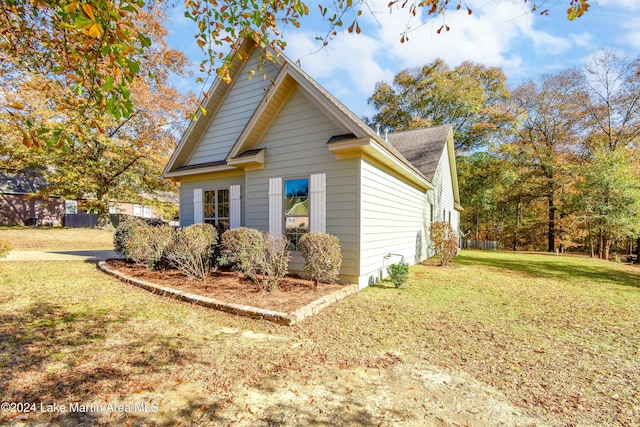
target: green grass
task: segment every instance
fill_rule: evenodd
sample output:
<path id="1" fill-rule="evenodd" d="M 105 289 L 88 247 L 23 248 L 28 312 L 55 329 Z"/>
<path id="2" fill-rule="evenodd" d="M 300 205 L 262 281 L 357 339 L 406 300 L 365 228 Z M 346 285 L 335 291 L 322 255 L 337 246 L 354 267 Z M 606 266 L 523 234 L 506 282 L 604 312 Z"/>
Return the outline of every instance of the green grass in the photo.
<path id="1" fill-rule="evenodd" d="M 328 373 L 348 369 L 382 369 L 379 362 L 395 363 L 389 354 L 399 354 L 403 363 L 425 363 L 467 374 L 504 392 L 510 402 L 551 425 L 636 425 L 640 423 L 640 269 L 581 257 L 464 251 L 451 269 L 422 264 L 412 267 L 408 282 L 399 289 L 383 282 L 337 304 L 296 326 L 286 327 L 221 313 L 156 296 L 103 275 L 89 262 L 3 262 L 0 269 L 0 394 L 6 401 L 133 401 L 185 389 L 181 409 L 163 415 L 167 424 L 211 421 L 216 409 L 231 404 L 239 388 L 281 379 L 291 387 L 312 381 L 330 381 Z M 236 333 L 222 333 L 230 328 L 283 337 L 288 340 L 254 341 Z M 54 414 L 37 414 L 37 421 L 51 423 L 87 422 L 86 418 L 64 418 Z M 110 420 L 94 413 L 89 421 L 98 423 L 125 422 L 126 414 Z"/>
<path id="2" fill-rule="evenodd" d="M 62 228 L 40 227 L 0 227 L 0 241 L 5 241 L 10 243 L 14 251 L 26 250 L 49 251 L 52 250 L 86 250 L 113 249 L 113 231 L 88 228 Z"/>

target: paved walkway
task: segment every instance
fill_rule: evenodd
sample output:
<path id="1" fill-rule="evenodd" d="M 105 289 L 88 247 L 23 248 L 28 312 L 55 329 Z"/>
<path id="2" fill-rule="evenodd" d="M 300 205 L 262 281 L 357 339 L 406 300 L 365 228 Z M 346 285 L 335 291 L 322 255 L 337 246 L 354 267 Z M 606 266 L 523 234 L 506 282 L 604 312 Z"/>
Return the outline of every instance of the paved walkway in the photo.
<path id="1" fill-rule="evenodd" d="M 54 250 L 52 251 L 11 251 L 6 258 L 1 258 L 0 262 L 17 261 L 97 261 L 115 258 L 123 258 L 112 250 L 80 250 L 58 251 Z"/>

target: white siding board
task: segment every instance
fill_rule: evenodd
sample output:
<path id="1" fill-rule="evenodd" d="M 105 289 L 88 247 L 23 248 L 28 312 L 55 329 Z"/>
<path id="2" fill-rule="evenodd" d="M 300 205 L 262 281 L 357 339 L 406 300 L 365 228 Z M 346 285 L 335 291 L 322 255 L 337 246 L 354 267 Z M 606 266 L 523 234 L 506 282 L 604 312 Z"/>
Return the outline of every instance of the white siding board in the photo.
<path id="1" fill-rule="evenodd" d="M 362 288 L 387 275 L 386 266 L 399 261 L 400 257 L 394 256 L 385 260 L 385 255 L 396 254 L 404 256 L 405 261 L 411 264 L 421 261 L 426 254 L 425 242 L 425 193 L 411 186 L 384 170 L 366 160 L 362 160 L 361 204 L 360 219 L 361 237 L 360 271 L 359 284 Z"/>
<path id="2" fill-rule="evenodd" d="M 264 96 L 264 89 L 271 85 L 270 81 L 258 75 L 249 81 L 247 71 L 259 67 L 259 52 L 255 51 L 232 85 L 222 105 L 216 114 L 207 130 L 186 165 L 191 165 L 213 161 L 224 160 L 240 134 L 248 122 L 256 108 Z M 263 66 L 269 77 L 274 78 L 280 68 L 275 64 L 269 62 Z"/>
<path id="3" fill-rule="evenodd" d="M 434 204 L 435 221 L 447 221 L 449 211 L 451 214 L 451 226 L 457 234 L 459 230 L 459 213 L 454 208 L 455 204 L 454 199 L 448 153 L 445 147 L 441 156 L 433 179 L 433 183 L 435 190 L 429 193 L 426 202 Z M 443 209 L 446 214 L 443 218 Z"/>

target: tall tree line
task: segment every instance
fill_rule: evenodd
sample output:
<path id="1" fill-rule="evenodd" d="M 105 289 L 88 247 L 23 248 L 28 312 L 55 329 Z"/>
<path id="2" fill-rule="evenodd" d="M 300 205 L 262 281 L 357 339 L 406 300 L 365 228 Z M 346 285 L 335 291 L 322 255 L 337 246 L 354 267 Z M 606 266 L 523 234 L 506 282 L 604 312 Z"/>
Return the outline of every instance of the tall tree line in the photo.
<path id="1" fill-rule="evenodd" d="M 461 229 L 476 239 L 499 240 L 503 249 L 552 251 L 577 248 L 608 260 L 614 248 L 627 249 L 640 235 L 640 62 L 603 50 L 582 70 L 572 69 L 542 76 L 508 90 L 501 70 L 468 63 L 450 70 L 440 59 L 421 67 L 400 72 L 391 85 L 380 82 L 369 101 L 378 112 L 371 120 L 397 129 L 452 123 L 456 130 L 460 189 L 463 206 Z"/>

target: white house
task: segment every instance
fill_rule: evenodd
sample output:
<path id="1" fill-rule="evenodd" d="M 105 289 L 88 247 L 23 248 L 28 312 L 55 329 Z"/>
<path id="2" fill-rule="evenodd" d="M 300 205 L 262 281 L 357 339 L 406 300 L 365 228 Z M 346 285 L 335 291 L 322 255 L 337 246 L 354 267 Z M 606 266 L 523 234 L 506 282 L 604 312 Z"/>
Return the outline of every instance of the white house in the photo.
<path id="1" fill-rule="evenodd" d="M 286 235 L 294 246 L 302 234 L 308 231 L 326 232 L 337 236 L 341 243 L 343 255 L 341 279 L 364 287 L 387 275 L 386 266 L 402 259 L 412 265 L 429 257 L 428 238 L 430 222 L 447 220 L 458 231 L 460 206 L 452 131 L 448 125 L 380 136 L 287 58 L 280 56 L 277 63 L 266 62 L 263 67 L 264 74 L 249 80 L 249 70 L 254 70 L 261 64 L 260 53 L 251 40 L 244 40 L 231 68 L 231 81 L 216 80 L 210 89 L 205 103 L 206 115 L 200 115 L 189 126 L 165 169 L 165 176 L 180 182 L 180 225 L 207 222 L 230 228 L 243 226 Z M 301 271 L 302 257 L 294 250 L 289 270 Z"/>

